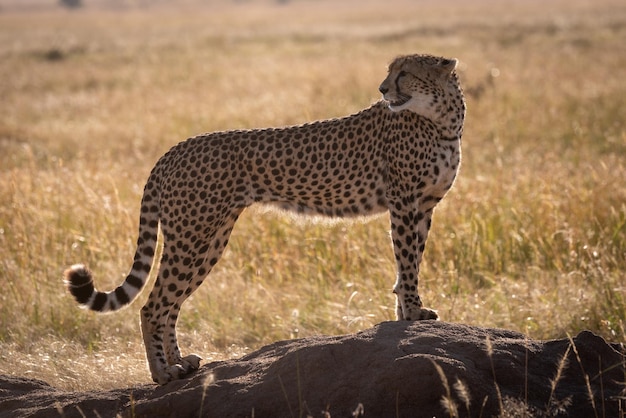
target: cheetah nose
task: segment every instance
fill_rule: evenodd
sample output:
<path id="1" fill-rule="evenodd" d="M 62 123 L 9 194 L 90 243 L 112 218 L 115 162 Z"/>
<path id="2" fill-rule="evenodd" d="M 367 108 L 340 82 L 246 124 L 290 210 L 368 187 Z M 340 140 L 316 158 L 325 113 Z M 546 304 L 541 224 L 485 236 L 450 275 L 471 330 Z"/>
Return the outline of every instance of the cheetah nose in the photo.
<path id="1" fill-rule="evenodd" d="M 383 95 L 387 93 L 389 90 L 388 88 L 382 85 L 380 85 L 379 90 Z"/>

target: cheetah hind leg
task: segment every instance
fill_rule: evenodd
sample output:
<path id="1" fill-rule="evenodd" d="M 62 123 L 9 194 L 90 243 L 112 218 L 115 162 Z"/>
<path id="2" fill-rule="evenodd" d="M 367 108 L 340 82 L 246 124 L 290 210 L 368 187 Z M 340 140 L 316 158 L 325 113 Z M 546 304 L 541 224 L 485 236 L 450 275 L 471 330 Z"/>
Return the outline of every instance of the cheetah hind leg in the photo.
<path id="1" fill-rule="evenodd" d="M 192 354 L 182 357 L 180 351 L 177 341 L 176 332 L 176 322 L 184 297 L 183 299 L 174 304 L 170 310 L 166 324 L 166 329 L 170 331 L 169 338 L 169 344 L 164 344 L 164 349 L 168 364 L 175 369 L 178 370 L 178 376 L 182 377 L 199 369 L 201 358 L 198 354 Z"/>
<path id="2" fill-rule="evenodd" d="M 146 317 L 142 316 L 142 329 L 148 355 L 150 369 L 154 381 L 161 384 L 184 377 L 199 368 L 201 357 L 193 353 L 182 358 L 178 344 L 176 333 L 176 324 L 182 304 L 197 289 L 219 259 L 228 242 L 234 224 L 243 209 L 237 209 L 232 212 L 229 217 L 215 233 L 208 238 L 197 237 L 196 242 L 206 242 L 205 250 L 196 255 L 187 263 L 177 266 L 177 278 L 171 274 L 164 275 L 168 277 L 159 283 L 161 288 L 168 288 L 173 287 L 178 295 L 174 303 L 168 306 L 166 316 L 151 322 L 148 318 L 154 314 L 149 310 L 157 304 L 146 304 Z M 154 297 L 154 301 L 161 300 L 159 294 L 153 290 L 148 301 Z M 170 259 L 171 246 L 164 245 L 164 253 Z M 162 265 L 160 269 L 168 269 Z M 163 277 L 161 271 L 158 277 Z M 159 322 L 155 328 L 154 322 Z"/>
<path id="3" fill-rule="evenodd" d="M 147 302 L 141 312 L 141 326 L 149 368 L 152 376 L 153 381 L 161 385 L 181 378 L 198 369 L 201 358 L 194 354 L 182 358 L 178 347 L 175 328 L 177 316 L 179 312 L 180 303 L 175 303 L 166 307 L 156 302 L 161 301 L 159 286 L 155 285 L 155 289 L 151 292 Z M 161 270 L 156 284 L 168 282 L 161 279 L 162 275 Z"/>
<path id="4" fill-rule="evenodd" d="M 153 316 L 149 309 L 143 308 L 141 318 L 141 325 L 149 368 L 154 382 L 162 385 L 174 380 L 178 380 L 199 368 L 201 359 L 198 355 L 192 354 L 182 358 L 179 352 L 177 356 L 175 355 L 165 354 L 164 346 L 162 342 L 162 335 L 155 330 L 160 327 L 152 320 Z M 168 357 L 167 361 L 164 357 Z"/>

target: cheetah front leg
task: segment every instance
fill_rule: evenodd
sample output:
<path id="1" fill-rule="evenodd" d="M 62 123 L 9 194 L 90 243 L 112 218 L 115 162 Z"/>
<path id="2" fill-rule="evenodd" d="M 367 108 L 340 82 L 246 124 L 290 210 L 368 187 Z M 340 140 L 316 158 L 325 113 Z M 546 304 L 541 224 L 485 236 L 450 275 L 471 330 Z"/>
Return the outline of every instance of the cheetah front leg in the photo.
<path id="1" fill-rule="evenodd" d="M 430 227 L 432 214 L 432 208 L 424 212 L 417 210 L 406 210 L 398 209 L 409 205 L 394 205 L 390 211 L 391 223 L 391 233 L 397 267 L 397 280 L 393 290 L 397 298 L 397 304 L 396 311 L 398 320 L 419 320 L 438 319 L 438 315 L 435 310 L 424 308 L 418 292 L 418 283 L 419 267 Z"/>

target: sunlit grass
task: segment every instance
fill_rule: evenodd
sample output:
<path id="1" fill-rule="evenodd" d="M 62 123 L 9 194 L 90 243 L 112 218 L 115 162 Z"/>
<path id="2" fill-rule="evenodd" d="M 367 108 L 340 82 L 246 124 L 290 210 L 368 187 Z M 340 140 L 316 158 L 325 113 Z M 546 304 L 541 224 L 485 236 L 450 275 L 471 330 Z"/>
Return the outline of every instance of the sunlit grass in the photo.
<path id="1" fill-rule="evenodd" d="M 62 285 L 62 270 L 78 261 L 92 267 L 99 288 L 111 288 L 121 281 L 130 267 L 136 236 L 139 203 L 144 182 L 156 159 L 179 140 L 205 131 L 285 125 L 353 113 L 378 99 L 377 88 L 394 54 L 427 52 L 460 58 L 468 105 L 461 172 L 456 185 L 436 211 L 422 267 L 421 290 L 425 304 L 438 310 L 444 320 L 515 329 L 535 338 L 555 338 L 589 329 L 611 340 L 625 340 L 626 284 L 626 87 L 621 76 L 626 60 L 626 12 L 620 2 L 544 4 L 523 2 L 507 8 L 450 2 L 430 6 L 395 0 L 408 13 L 398 14 L 378 2 L 366 2 L 357 12 L 342 3 L 331 9 L 307 1 L 285 6 L 259 4 L 201 9 L 195 13 L 154 11 L 54 13 L 0 15 L 0 319 L 0 372 L 38 377 L 65 388 L 110 387 L 149 381 L 138 325 L 138 311 L 147 294 L 121 313 L 101 316 L 78 310 Z M 310 335 L 354 332 L 395 316 L 393 286 L 395 270 L 386 215 L 364 222 L 318 224 L 252 208 L 237 223 L 228 250 L 203 285 L 183 307 L 179 327 L 181 348 L 214 359 L 236 356 L 273 341 Z M 90 380 L 88 370 L 95 369 L 99 378 Z"/>

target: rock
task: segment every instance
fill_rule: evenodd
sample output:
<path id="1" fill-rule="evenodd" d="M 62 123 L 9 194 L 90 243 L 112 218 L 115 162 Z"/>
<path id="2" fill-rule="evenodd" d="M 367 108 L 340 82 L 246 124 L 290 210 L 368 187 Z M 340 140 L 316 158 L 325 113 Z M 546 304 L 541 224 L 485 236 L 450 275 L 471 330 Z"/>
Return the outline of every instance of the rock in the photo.
<path id="1" fill-rule="evenodd" d="M 41 381 L 0 376 L 0 417 L 76 417 L 89 416 L 114 417 L 118 415 L 130 417 L 293 417 L 311 416 L 352 417 L 462 417 L 523 416 L 616 417 L 626 410 L 624 387 L 626 377 L 624 345 L 612 344 L 585 330 L 574 338 L 549 341 L 530 340 L 517 332 L 433 321 L 415 322 L 387 322 L 356 334 L 340 336 L 323 336 L 277 342 L 239 359 L 209 363 L 189 377 L 163 386 L 150 385 L 100 392 L 69 392 L 56 389 Z"/>

